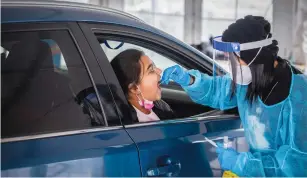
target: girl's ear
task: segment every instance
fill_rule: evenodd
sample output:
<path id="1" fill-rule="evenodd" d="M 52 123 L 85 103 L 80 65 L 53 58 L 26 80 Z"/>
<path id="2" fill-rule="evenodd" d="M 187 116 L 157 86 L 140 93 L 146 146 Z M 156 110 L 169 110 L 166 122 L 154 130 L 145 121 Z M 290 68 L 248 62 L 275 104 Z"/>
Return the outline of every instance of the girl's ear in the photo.
<path id="1" fill-rule="evenodd" d="M 136 85 L 131 83 L 131 84 L 128 85 L 128 89 L 131 93 L 135 94 L 139 94 L 140 92 L 137 86 Z"/>
<path id="2" fill-rule="evenodd" d="M 274 60 L 274 68 L 276 68 L 278 64 L 278 61 L 276 60 Z"/>

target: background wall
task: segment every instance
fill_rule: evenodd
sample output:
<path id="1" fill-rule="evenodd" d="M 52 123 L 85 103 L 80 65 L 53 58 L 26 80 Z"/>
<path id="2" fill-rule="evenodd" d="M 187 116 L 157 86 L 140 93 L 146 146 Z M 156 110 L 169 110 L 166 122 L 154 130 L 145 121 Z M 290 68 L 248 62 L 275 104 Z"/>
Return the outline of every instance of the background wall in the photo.
<path id="1" fill-rule="evenodd" d="M 212 36 L 217 36 L 222 34 L 227 27 L 238 19 L 250 14 L 255 15 L 264 16 L 272 25 L 273 36 L 279 41 L 280 52 L 279 53 L 280 56 L 289 60 L 304 71 L 307 61 L 307 0 L 66 0 L 72 2 L 87 3 L 99 6 L 103 6 L 112 8 L 127 12 L 136 16 L 143 20 L 147 23 L 175 36 L 177 38 L 200 49 L 201 46 L 204 50 L 210 46 L 209 39 Z"/>

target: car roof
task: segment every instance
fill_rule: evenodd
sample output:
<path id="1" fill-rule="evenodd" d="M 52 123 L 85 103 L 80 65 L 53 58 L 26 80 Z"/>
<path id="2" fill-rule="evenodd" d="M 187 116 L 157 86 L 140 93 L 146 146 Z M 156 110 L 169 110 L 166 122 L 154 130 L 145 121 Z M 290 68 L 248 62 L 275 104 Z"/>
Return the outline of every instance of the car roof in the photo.
<path id="1" fill-rule="evenodd" d="M 52 0 L 53 1 L 15 1 L 10 0 L 1 2 L 2 18 L 2 23 L 15 22 L 37 22 L 60 21 L 86 21 L 99 22 L 106 21 L 104 22 L 125 23 L 137 23 L 138 25 L 145 24 L 143 21 L 136 17 L 127 13 L 113 9 L 100 7 L 92 5 L 80 3 L 70 2 L 64 2 Z"/>
<path id="2" fill-rule="evenodd" d="M 37 0 L 26 1 L 10 0 L 7 1 L 3 0 L 1 2 L 1 23 L 18 23 L 41 22 L 100 22 L 104 23 L 115 24 L 132 27 L 151 32 L 157 34 L 186 48 L 201 56 L 209 61 L 213 61 L 209 57 L 200 52 L 191 46 L 160 30 L 147 24 L 143 21 L 136 17 L 132 15 L 118 10 L 80 3 L 70 2 L 64 2 L 52 0 L 47 0 L 43 1 Z"/>

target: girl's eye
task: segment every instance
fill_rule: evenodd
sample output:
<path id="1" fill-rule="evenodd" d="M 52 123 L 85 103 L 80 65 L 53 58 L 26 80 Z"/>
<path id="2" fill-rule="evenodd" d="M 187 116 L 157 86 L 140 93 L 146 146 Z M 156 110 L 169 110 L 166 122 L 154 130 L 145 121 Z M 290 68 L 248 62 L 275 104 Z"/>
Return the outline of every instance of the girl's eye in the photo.
<path id="1" fill-rule="evenodd" d="M 155 73 L 156 72 L 154 64 L 149 70 L 149 73 Z"/>
<path id="2" fill-rule="evenodd" d="M 155 73 L 155 69 L 153 68 L 149 70 L 149 73 Z"/>

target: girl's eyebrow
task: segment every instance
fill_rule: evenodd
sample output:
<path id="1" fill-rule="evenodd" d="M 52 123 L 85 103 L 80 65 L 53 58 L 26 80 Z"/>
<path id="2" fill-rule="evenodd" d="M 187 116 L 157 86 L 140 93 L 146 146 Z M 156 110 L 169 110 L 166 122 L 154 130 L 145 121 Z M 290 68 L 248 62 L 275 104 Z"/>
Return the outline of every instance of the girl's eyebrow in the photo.
<path id="1" fill-rule="evenodd" d="M 147 68 L 147 70 L 151 69 L 153 67 L 153 63 L 151 63 Z"/>

